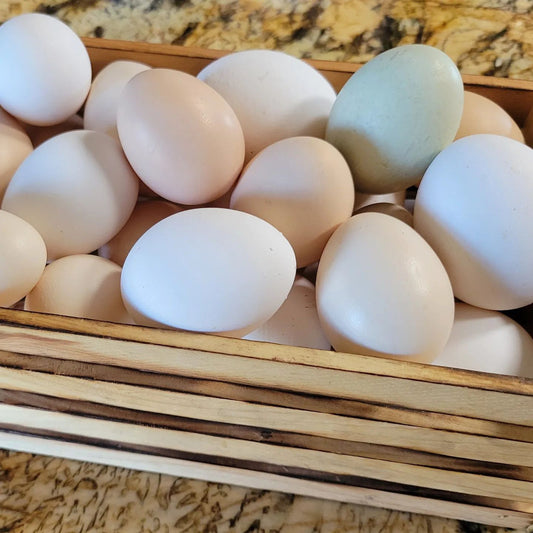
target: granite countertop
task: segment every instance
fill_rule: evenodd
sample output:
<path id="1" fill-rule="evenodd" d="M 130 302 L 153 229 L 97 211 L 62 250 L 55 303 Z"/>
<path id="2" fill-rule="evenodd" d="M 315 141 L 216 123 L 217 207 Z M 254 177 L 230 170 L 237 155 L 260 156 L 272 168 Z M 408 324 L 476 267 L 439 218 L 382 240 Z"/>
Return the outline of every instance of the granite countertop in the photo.
<path id="1" fill-rule="evenodd" d="M 231 50 L 262 47 L 279 49 L 300 57 L 333 60 L 364 62 L 383 50 L 402 44 L 421 42 L 439 47 L 452 57 L 463 73 L 533 79 L 533 0 L 381 0 L 269 0 L 218 1 L 183 0 L 9 0 L 0 3 L 0 22 L 22 12 L 40 12 L 54 15 L 68 23 L 79 35 Z M 26 533 L 41 532 L 67 533 L 104 532 L 201 532 L 330 533 L 353 532 L 384 533 L 417 532 L 421 533 L 502 532 L 506 530 L 446 519 L 219 484 L 17 452 L 0 450 L 0 532 Z"/>

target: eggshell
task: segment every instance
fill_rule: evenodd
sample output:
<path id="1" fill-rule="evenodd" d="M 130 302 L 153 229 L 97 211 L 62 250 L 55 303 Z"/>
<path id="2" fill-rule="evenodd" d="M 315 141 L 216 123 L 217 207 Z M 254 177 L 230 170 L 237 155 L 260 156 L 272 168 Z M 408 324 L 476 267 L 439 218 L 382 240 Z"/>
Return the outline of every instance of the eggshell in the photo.
<path id="1" fill-rule="evenodd" d="M 97 74 L 92 83 L 87 99 L 84 110 L 84 128 L 105 133 L 119 140 L 116 124 L 117 110 L 122 92 L 128 81 L 140 72 L 150 69 L 148 65 L 133 61 L 119 60 L 111 63 L 105 67 Z"/>
<path id="2" fill-rule="evenodd" d="M 450 281 L 439 259 L 426 242 L 408 225 L 390 216 L 379 213 L 363 213 L 352 217 L 338 228 L 328 242 L 320 260 L 317 277 L 317 306 L 322 327 L 334 348 L 339 351 L 381 356 L 424 362 L 433 360 L 443 349 L 447 341 L 453 324 L 454 302 Z"/>
<path id="3" fill-rule="evenodd" d="M 66 24 L 51 16 L 35 13 L 28 13 L 13 18 L 2 24 L 0 33 L 0 105 L 17 118 L 32 125 L 47 125 L 56 124 L 64 121 L 80 109 L 88 93 L 91 81 L 91 65 L 88 53 L 82 41 Z"/>
<path id="4" fill-rule="evenodd" d="M 166 218 L 149 229 L 134 245 L 124 263 L 122 277 L 122 293 L 126 306 L 136 322 L 149 325 L 158 324 L 181 329 L 236 336 L 245 335 L 270 318 L 284 302 L 291 288 L 295 275 L 296 264 L 293 250 L 281 233 L 268 223 L 250 214 L 223 208 L 197 208 L 181 212 Z"/>
<path id="5" fill-rule="evenodd" d="M 19 216 L 34 226 L 45 240 L 49 261 L 67 255 L 92 252 L 110 240 L 127 221 L 135 205 L 138 191 L 138 180 L 128 164 L 118 143 L 110 137 L 99 132 L 81 130 L 64 133 L 49 140 L 37 148 L 26 158 L 13 177 L 5 193 L 2 208 Z"/>
<path id="6" fill-rule="evenodd" d="M 461 121 L 455 139 L 458 139 L 469 135 L 486 133 L 506 136 L 524 143 L 524 136 L 519 127 L 510 115 L 500 106 L 491 100 L 481 95 L 468 91 L 464 91 L 464 106 Z"/>
<path id="7" fill-rule="evenodd" d="M 32 152 L 33 148 L 32 142 L 21 126 L 17 121 L 0 107 L 0 204 L 2 200 L 8 184 L 17 169 L 24 159 Z"/>
<path id="8" fill-rule="evenodd" d="M 368 205 L 380 203 L 391 203 L 401 205 L 403 205 L 406 197 L 406 191 L 404 190 L 391 193 L 379 194 L 367 194 L 356 190 L 355 195 L 354 212 Z"/>
<path id="9" fill-rule="evenodd" d="M 463 82 L 457 67 L 445 53 L 431 46 L 415 44 L 397 47 L 380 54 L 367 63 L 352 75 L 339 94 L 331 111 L 327 127 L 326 139 L 337 147 L 345 156 L 353 174 L 356 189 L 366 193 L 382 194 L 401 190 L 417 183 L 432 160 L 443 148 L 452 142 L 459 126 L 463 104 Z"/>
<path id="10" fill-rule="evenodd" d="M 49 139 L 64 132 L 83 129 L 83 118 L 76 114 L 69 117 L 66 121 L 50 126 L 36 126 L 24 124 L 24 128 L 29 136 L 34 147 L 37 147 Z"/>
<path id="11" fill-rule="evenodd" d="M 98 255 L 108 259 L 122 266 L 129 252 L 135 243 L 147 230 L 158 222 L 171 215 L 181 211 L 183 207 L 164 201 L 156 200 L 138 202 L 129 219 L 120 231 L 106 244 L 98 249 Z"/>
<path id="12" fill-rule="evenodd" d="M 532 244 L 533 210 L 533 150 L 520 142 L 499 135 L 481 134 L 465 137 L 456 141 L 437 156 L 426 172 L 418 190 L 414 214 L 415 229 L 426 239 L 440 257 L 449 274 L 456 297 L 469 304 L 488 309 L 501 310 L 522 307 L 533 302 L 533 248 Z"/>
<path id="13" fill-rule="evenodd" d="M 533 147 L 533 104 L 530 110 L 525 121 L 523 129 L 523 132 L 526 144 L 531 147 Z"/>
<path id="14" fill-rule="evenodd" d="M 413 215 L 404 207 L 400 205 L 389 203 L 383 203 L 371 204 L 364 207 L 356 211 L 354 214 L 357 214 L 369 212 L 374 212 L 386 214 L 392 216 L 405 223 L 412 227 L 414 224 L 413 219 Z"/>
<path id="15" fill-rule="evenodd" d="M 25 310 L 33 311 L 122 323 L 134 323 L 125 308 L 121 297 L 120 286 L 121 268 L 109 260 L 93 255 L 82 254 L 63 257 L 51 263 L 46 267 L 40 280 L 26 298 L 25 303 Z"/>
<path id="16" fill-rule="evenodd" d="M 212 62 L 198 74 L 198 78 L 212 87 L 226 99 L 236 113 L 244 131 L 246 146 L 246 161 L 271 144 L 285 138 L 300 136 L 324 137 L 327 119 L 336 96 L 334 89 L 322 74 L 302 60 L 279 51 L 265 50 L 247 50 L 227 55 Z"/>
<path id="17" fill-rule="evenodd" d="M 18 217 L 6 211 L 0 210 L 0 307 L 10 307 L 27 295 L 38 281 L 42 274 L 46 264 L 46 248 L 43 240 L 39 234 L 30 224 Z"/>
<path id="18" fill-rule="evenodd" d="M 318 260 L 327 241 L 335 229 L 343 222 L 351 216 L 354 200 L 354 189 L 350 171 L 340 152 L 324 140 L 311 137 L 294 137 L 279 141 L 261 151 L 247 166 L 241 176 L 231 197 L 230 207 L 242 211 L 255 215 L 269 222 L 284 234 L 291 244 L 295 252 L 298 267 L 303 267 Z"/>
<path id="19" fill-rule="evenodd" d="M 245 339 L 325 350 L 330 350 L 330 343 L 323 332 L 320 324 L 316 307 L 315 289 L 312 283 L 298 275 L 286 300 L 274 315 L 264 324 L 244 337 Z"/>
<path id="20" fill-rule="evenodd" d="M 244 139 L 241 127 L 235 114 L 226 101 L 210 87 L 189 74 L 168 69 L 151 69 L 138 74 L 128 82 L 122 93 L 117 114 L 117 127 L 121 143 L 128 159 L 140 178 L 156 193 L 169 201 L 189 205 L 204 204 L 221 196 L 229 189 L 240 173 L 244 158 Z"/>
<path id="21" fill-rule="evenodd" d="M 496 311 L 486 310 L 462 303 L 457 303 L 455 309 L 455 316 L 454 323 L 450 337 L 442 353 L 432 363 L 436 365 L 485 372 L 533 378 L 533 340 L 523 328 L 510 318 L 503 314 Z"/>

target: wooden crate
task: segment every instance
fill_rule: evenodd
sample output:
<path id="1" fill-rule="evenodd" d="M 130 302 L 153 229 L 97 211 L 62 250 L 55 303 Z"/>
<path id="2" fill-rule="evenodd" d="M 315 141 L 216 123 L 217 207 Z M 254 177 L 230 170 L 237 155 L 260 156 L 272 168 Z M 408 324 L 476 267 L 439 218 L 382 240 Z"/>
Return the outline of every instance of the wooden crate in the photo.
<path id="1" fill-rule="evenodd" d="M 441 368 L 422 364 L 171 331 L 0 309 L 0 447 L 253 487 L 281 491 L 516 528 L 533 525 L 533 380 Z M 96 72 L 112 60 L 128 58 L 157 66 L 178 68 L 194 74 L 220 53 L 169 46 L 85 39 Z M 533 102 L 533 82 L 463 76 L 468 89 L 490 96 L 522 121 Z M 311 61 L 339 88 L 358 66 L 353 64 Z"/>

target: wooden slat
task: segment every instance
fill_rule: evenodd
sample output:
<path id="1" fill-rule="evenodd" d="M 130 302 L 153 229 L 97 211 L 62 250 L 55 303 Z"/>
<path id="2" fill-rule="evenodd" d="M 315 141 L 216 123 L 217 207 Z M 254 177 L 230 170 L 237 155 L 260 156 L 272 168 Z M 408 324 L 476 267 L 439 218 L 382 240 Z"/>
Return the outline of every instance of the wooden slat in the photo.
<path id="1" fill-rule="evenodd" d="M 381 444 L 454 457 L 473 459 L 482 457 L 484 461 L 501 463 L 503 457 L 508 465 L 533 467 L 533 444 L 401 425 L 306 411 L 203 396 L 107 382 L 44 374 L 0 367 L 0 388 L 30 392 L 54 397 L 85 401 L 155 413 L 243 426 L 255 426 L 259 424 L 262 428 L 349 441 Z"/>
<path id="2" fill-rule="evenodd" d="M 82 401 L 75 401 L 25 392 L 0 389 L 0 402 L 12 405 L 30 407 L 71 414 L 101 418 L 177 430 L 274 444 L 384 460 L 442 469 L 517 479 L 533 482 L 533 468 L 512 466 L 504 463 L 491 463 L 478 459 L 474 460 L 451 457 L 378 444 L 324 438 L 284 431 L 271 430 L 260 427 L 240 426 L 172 416 L 159 413 L 152 413 Z M 474 501 L 472 496 L 468 502 L 462 494 L 461 501 L 498 507 L 504 506 L 502 502 Z M 345 479 L 347 485 L 361 485 L 360 481 Z M 439 497 L 443 495 L 428 494 L 428 489 L 424 489 L 424 494 L 429 497 Z M 519 504 L 513 503 L 512 509 L 520 511 Z M 387 490 L 394 490 L 388 482 Z M 531 504 L 527 510 L 533 510 Z M 374 489 L 377 482 L 373 481 Z"/>
<path id="3" fill-rule="evenodd" d="M 66 435 L 78 435 L 120 443 L 142 445 L 161 450 L 177 450 L 189 453 L 232 458 L 239 461 L 252 461 L 319 471 L 334 474 L 359 476 L 402 484 L 407 478 L 412 485 L 435 489 L 528 503 L 533 503 L 533 483 L 524 481 L 423 467 L 398 463 L 304 449 L 281 447 L 268 444 L 212 436 L 110 421 L 50 412 L 42 410 L 2 404 L 0 408 L 0 423 L 4 428 L 12 426 L 38 430 L 54 428 L 56 432 Z"/>
<path id="4" fill-rule="evenodd" d="M 228 51 L 212 50 L 190 47 L 144 43 L 134 43 L 123 41 L 83 38 L 84 42 L 90 55 L 95 73 L 113 60 L 122 59 L 128 59 L 143 62 L 155 67 L 176 68 L 195 75 L 211 61 L 229 53 Z M 521 125 L 532 105 L 528 92 L 533 90 L 533 82 L 524 80 L 497 78 L 464 74 L 462 78 L 466 89 L 488 97 L 506 109 Z M 306 59 L 309 64 L 321 71 L 338 92 L 348 79 L 361 65 L 356 63 Z"/>
<path id="5" fill-rule="evenodd" d="M 148 456 L 144 454 L 104 448 L 84 444 L 74 443 L 5 432 L 0 430 L 0 444 L 6 448 L 30 453 L 36 453 L 127 468 L 249 487 L 257 489 L 278 491 L 319 498 L 425 514 L 429 512 L 438 516 L 453 518 L 484 524 L 515 528 L 525 528 L 533 523 L 531 514 L 501 509 L 458 503 L 364 488 L 297 479 L 286 476 L 264 473 L 260 476 L 254 471 L 159 456 Z"/>
<path id="6" fill-rule="evenodd" d="M 513 394 L 416 381 L 408 379 L 338 370 L 327 368 L 290 364 L 274 361 L 187 349 L 73 334 L 0 325 L 0 348 L 21 353 L 129 367 L 144 370 L 254 385 L 263 387 L 390 404 L 415 409 L 459 415 L 528 426 L 533 425 L 533 396 Z M 199 347 L 203 338 L 209 336 L 200 336 Z"/>
<path id="7" fill-rule="evenodd" d="M 78 333 L 86 335 L 133 341 L 146 344 L 152 344 L 224 354 L 307 366 L 342 370 L 386 376 L 390 376 L 442 384 L 446 384 L 520 394 L 533 395 L 533 379 L 521 378 L 439 367 L 425 364 L 353 354 L 349 354 L 222 337 L 187 332 L 183 332 L 103 322 L 77 318 L 0 308 L 0 323 L 31 329 Z"/>
<path id="8" fill-rule="evenodd" d="M 120 367 L 50 358 L 33 355 L 29 356 L 10 352 L 0 351 L 0 365 L 10 367 L 61 375 L 143 386 L 156 386 L 165 390 L 174 390 L 218 398 L 223 398 L 298 409 L 401 424 L 477 435 L 499 437 L 525 442 L 533 442 L 533 428 L 487 421 L 438 413 L 424 412 L 331 397 L 321 397 L 305 394 L 274 390 L 203 379 L 196 379 L 166 374 L 158 374 Z"/>

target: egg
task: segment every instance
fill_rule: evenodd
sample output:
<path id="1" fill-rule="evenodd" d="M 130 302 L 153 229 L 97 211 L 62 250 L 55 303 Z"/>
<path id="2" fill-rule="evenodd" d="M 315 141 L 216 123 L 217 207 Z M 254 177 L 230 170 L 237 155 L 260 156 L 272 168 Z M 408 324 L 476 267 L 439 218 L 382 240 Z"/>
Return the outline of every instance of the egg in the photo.
<path id="1" fill-rule="evenodd" d="M 500 106 L 491 100 L 481 95 L 468 91 L 464 91 L 464 104 L 462 118 L 455 139 L 458 139 L 469 135 L 487 133 L 501 135 L 509 137 L 524 143 L 524 136 L 519 127 L 510 115 Z"/>
<path id="2" fill-rule="evenodd" d="M 441 150 L 453 141 L 461 119 L 463 104 L 463 84 L 461 76 L 453 61 L 443 52 L 431 46 L 415 44 L 397 47 L 380 54 L 358 69 L 342 88 L 331 111 L 326 130 L 326 139 L 338 148 L 347 160 L 353 174 L 356 190 L 366 193 L 381 194 L 403 190 L 417 183 L 432 160 Z"/>
<path id="3" fill-rule="evenodd" d="M 454 323 L 450 337 L 443 351 L 432 363 L 436 365 L 485 372 L 533 378 L 533 340 L 527 332 L 513 320 L 500 312 L 482 309 L 463 303 L 457 302 L 455 309 L 455 316 Z"/>
<path id="4" fill-rule="evenodd" d="M 355 195 L 354 212 L 369 205 L 380 203 L 389 203 L 403 205 L 406 198 L 406 190 L 402 190 L 393 193 L 377 194 L 368 194 L 356 191 Z"/>
<path id="5" fill-rule="evenodd" d="M 117 113 L 117 126 L 121 144 L 131 165 L 144 183 L 164 199 L 181 204 L 195 205 L 209 202 L 223 195 L 232 185 L 241 171 L 244 158 L 244 139 L 241 126 L 234 112 L 225 100 L 209 86 L 189 74 L 169 69 L 150 69 L 138 74 L 127 83 L 121 95 Z"/>
<path id="6" fill-rule="evenodd" d="M 47 141 L 32 152 L 22 163 L 8 185 L 2 204 L 2 208 L 19 216 L 34 226 L 44 239 L 47 248 L 49 261 L 63 256 L 91 252 L 108 242 L 126 223 L 135 205 L 138 191 L 138 180 L 128 164 L 118 143 L 108 135 L 98 132 L 81 130 L 63 133 Z"/>
<path id="7" fill-rule="evenodd" d="M 108 260 L 94 255 L 79 254 L 61 258 L 47 265 L 40 280 L 26 298 L 24 308 L 25 310 L 121 323 L 133 323 L 122 302 L 120 287 L 121 267 Z"/>
<path id="8" fill-rule="evenodd" d="M 231 196 L 230 208 L 242 211 L 255 215 L 267 221 L 281 231 L 291 244 L 295 252 L 298 267 L 304 267 L 318 260 L 327 241 L 337 226 L 351 216 L 354 202 L 354 189 L 350 171 L 346 162 L 338 150 L 324 140 L 311 137 L 294 137 L 279 141 L 262 150 L 245 168 Z"/>
<path id="9" fill-rule="evenodd" d="M 502 310 L 517 308 L 533 303 L 533 248 L 532 244 L 533 210 L 533 149 L 513 139 L 491 134 L 476 134 L 457 140 L 438 155 L 427 170 L 418 189 L 414 213 L 414 227 L 428 242 L 440 257 L 451 279 L 455 296 L 466 303 L 487 309 Z"/>
<path id="10" fill-rule="evenodd" d="M 370 204 L 361 208 L 354 213 L 355 214 L 370 212 L 374 212 L 386 214 L 392 216 L 405 223 L 412 227 L 414 226 L 413 215 L 405 207 L 395 204 L 382 202 L 384 203 Z"/>
<path id="11" fill-rule="evenodd" d="M 36 230 L 29 224 L 17 216 L 0 209 L 0 307 L 10 307 L 26 296 L 40 279 L 46 264 L 46 249 L 44 241 Z"/>
<path id="12" fill-rule="evenodd" d="M 29 137 L 17 121 L 0 107 L 0 205 L 6 189 L 15 172 L 22 162 L 33 150 L 33 146 Z"/>
<path id="13" fill-rule="evenodd" d="M 530 110 L 525 121 L 523 129 L 523 132 L 526 144 L 531 147 L 533 147 L 533 104 Z"/>
<path id="14" fill-rule="evenodd" d="M 352 217 L 338 228 L 327 243 L 319 263 L 316 285 L 317 307 L 321 324 L 332 346 L 339 351 L 425 362 L 435 359 L 445 346 L 453 324 L 454 300 L 450 281 L 440 260 L 427 243 L 409 226 L 393 217 L 380 213 L 362 213 Z"/>
<path id="15" fill-rule="evenodd" d="M 124 263 L 121 282 L 123 297 L 127 308 L 137 323 L 151 325 L 156 324 L 180 329 L 239 337 L 252 331 L 270 318 L 285 301 L 295 278 L 296 264 L 294 253 L 289 243 L 281 233 L 265 221 L 247 213 L 221 208 L 195 208 L 172 215 L 154 225 L 134 245 Z"/>
<path id="16" fill-rule="evenodd" d="M 105 133 L 112 136 L 117 140 L 119 140 L 116 123 L 117 110 L 122 92 L 128 81 L 137 74 L 149 69 L 149 66 L 139 62 L 123 60 L 118 60 L 109 64 L 100 71 L 93 80 L 87 99 L 84 110 L 84 128 Z"/>
<path id="17" fill-rule="evenodd" d="M 335 91 L 327 79 L 318 71 L 302 60 L 280 51 L 264 50 L 248 50 L 229 54 L 212 62 L 198 74 L 198 78 L 212 87 L 225 98 L 234 110 L 243 128 L 246 147 L 246 161 L 271 144 L 285 138 L 300 136 L 324 137 L 327 120 L 336 95 Z"/>
<path id="18" fill-rule="evenodd" d="M 129 252 L 137 240 L 151 227 L 165 218 L 180 211 L 184 207 L 164 201 L 158 200 L 150 200 L 138 202 L 126 224 L 122 228 L 112 239 L 98 250 L 98 255 L 108 259 L 122 266 Z"/>
<path id="19" fill-rule="evenodd" d="M 33 125 L 48 125 L 61 123 L 80 109 L 88 93 L 91 81 L 91 65 L 88 53 L 81 39 L 66 24 L 51 16 L 35 13 L 28 13 L 12 18 L 0 26 L 0 106 L 18 119 Z"/>
<path id="20" fill-rule="evenodd" d="M 257 329 L 246 335 L 243 339 L 326 350 L 330 350 L 330 344 L 321 327 L 316 308 L 315 287 L 306 279 L 298 275 L 286 300 L 271 318 Z"/>
<path id="21" fill-rule="evenodd" d="M 69 117 L 66 121 L 49 126 L 34 126 L 26 124 L 23 126 L 29 136 L 34 147 L 36 148 L 47 140 L 55 136 L 68 131 L 83 129 L 83 119 L 80 115 L 76 114 Z"/>

